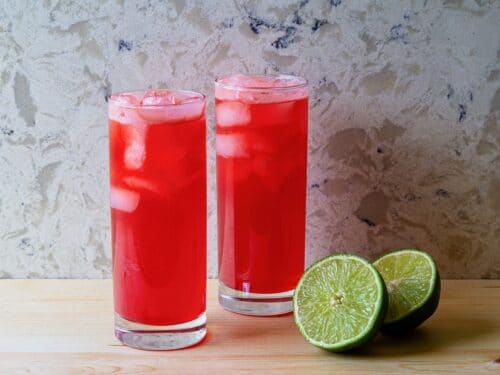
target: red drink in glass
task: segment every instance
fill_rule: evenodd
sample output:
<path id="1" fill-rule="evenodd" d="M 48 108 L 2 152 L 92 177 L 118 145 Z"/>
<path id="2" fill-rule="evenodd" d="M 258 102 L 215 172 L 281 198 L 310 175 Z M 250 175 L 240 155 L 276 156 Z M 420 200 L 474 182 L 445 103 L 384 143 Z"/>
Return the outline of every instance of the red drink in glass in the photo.
<path id="1" fill-rule="evenodd" d="M 306 178 L 307 133 L 308 115 L 308 96 L 306 80 L 291 76 L 252 76 L 232 75 L 216 81 L 216 138 L 217 160 L 219 273 L 220 286 L 219 299 L 223 306 L 232 311 L 254 315 L 275 315 L 291 311 L 291 296 L 304 268 Z"/>
<path id="2" fill-rule="evenodd" d="M 134 92 L 113 95 L 109 101 L 109 123 L 112 239 L 114 292 L 116 319 L 115 330 L 117 337 L 127 345 L 144 349 L 172 349 L 191 345 L 201 340 L 205 334 L 206 240 L 206 196 L 205 99 L 203 95 L 192 92 L 157 90 L 144 92 Z"/>

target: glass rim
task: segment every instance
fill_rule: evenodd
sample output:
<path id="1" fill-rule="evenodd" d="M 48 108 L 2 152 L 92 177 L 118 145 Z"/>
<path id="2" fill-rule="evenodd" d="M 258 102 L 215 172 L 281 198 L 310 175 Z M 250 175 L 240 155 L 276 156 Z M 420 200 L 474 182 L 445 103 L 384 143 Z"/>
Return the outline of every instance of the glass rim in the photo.
<path id="1" fill-rule="evenodd" d="M 112 105 L 123 108 L 137 109 L 138 108 L 149 109 L 153 109 L 175 107 L 180 107 L 194 103 L 206 101 L 206 95 L 195 91 L 163 88 L 157 89 L 150 89 L 128 90 L 124 91 L 114 92 L 108 97 L 108 105 L 112 104 Z M 117 101 L 114 97 L 122 95 L 132 95 L 140 93 L 144 96 L 144 94 L 149 91 L 155 91 L 176 93 L 187 94 L 193 94 L 193 100 L 188 101 L 184 103 L 174 104 L 129 104 Z"/>
<path id="2" fill-rule="evenodd" d="M 303 77 L 290 74 L 251 74 L 231 73 L 233 74 L 228 74 L 216 76 L 215 81 L 215 86 L 224 89 L 228 90 L 241 91 L 257 91 L 261 92 L 274 91 L 282 91 L 295 90 L 305 88 L 307 88 L 308 84 L 308 80 Z M 299 81 L 295 84 L 284 86 L 261 87 L 255 86 L 244 86 L 228 83 L 230 84 L 224 83 L 221 81 L 236 75 L 241 75 L 247 77 L 253 77 L 257 78 L 261 77 L 270 78 L 277 78 L 282 77 L 289 78 L 293 78 Z"/>

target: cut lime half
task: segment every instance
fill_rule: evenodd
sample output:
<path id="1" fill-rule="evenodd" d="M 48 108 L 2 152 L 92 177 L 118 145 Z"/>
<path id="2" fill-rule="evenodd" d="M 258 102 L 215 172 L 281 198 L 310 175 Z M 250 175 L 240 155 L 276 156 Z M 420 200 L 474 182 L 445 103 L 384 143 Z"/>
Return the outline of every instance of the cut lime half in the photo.
<path id="1" fill-rule="evenodd" d="M 420 325 L 434 313 L 438 306 L 440 294 L 440 277 L 435 263 L 431 256 L 424 252 L 414 249 L 402 249 L 382 256 L 373 263 L 384 279 L 389 295 L 389 308 L 384 323 L 383 329 L 395 334 L 404 333 Z"/>
<path id="2" fill-rule="evenodd" d="M 294 292 L 293 303 L 294 319 L 302 335 L 312 344 L 320 348 L 337 352 L 349 350 L 364 344 L 374 337 L 379 329 L 384 319 L 387 308 L 387 292 L 382 278 L 375 268 L 367 261 L 357 256 L 344 254 L 329 256 L 317 262 L 307 269 L 301 278 Z"/>

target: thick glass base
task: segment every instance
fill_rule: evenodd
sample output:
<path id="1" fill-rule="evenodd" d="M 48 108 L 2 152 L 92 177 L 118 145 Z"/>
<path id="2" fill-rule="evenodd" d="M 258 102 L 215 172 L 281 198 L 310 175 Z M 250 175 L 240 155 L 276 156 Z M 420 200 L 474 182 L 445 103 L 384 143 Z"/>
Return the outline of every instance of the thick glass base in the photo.
<path id="1" fill-rule="evenodd" d="M 204 313 L 194 320 L 180 324 L 163 326 L 157 326 L 142 324 L 126 320 L 115 312 L 115 336 L 126 345 L 135 348 L 145 350 L 169 350 L 178 349 L 194 345 L 202 340 L 206 334 L 206 314 Z"/>
<path id="2" fill-rule="evenodd" d="M 246 315 L 261 316 L 269 316 L 286 314 L 292 311 L 292 299 L 294 290 L 287 291 L 279 293 L 268 294 L 252 293 L 244 292 L 229 288 L 220 281 L 219 282 L 219 302 L 223 308 L 232 312 Z"/>

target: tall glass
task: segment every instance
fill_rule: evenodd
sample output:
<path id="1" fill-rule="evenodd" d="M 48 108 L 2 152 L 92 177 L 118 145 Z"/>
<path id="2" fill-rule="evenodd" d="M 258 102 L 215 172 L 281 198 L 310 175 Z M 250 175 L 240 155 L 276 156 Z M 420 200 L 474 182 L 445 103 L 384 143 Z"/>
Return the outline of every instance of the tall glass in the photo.
<path id="1" fill-rule="evenodd" d="M 205 96 L 194 92 L 166 90 L 156 90 L 113 94 L 109 100 L 109 124 L 112 244 L 115 315 L 115 336 L 128 346 L 150 350 L 175 349 L 192 345 L 202 340 L 205 335 L 206 283 L 206 171 Z"/>
<path id="2" fill-rule="evenodd" d="M 308 96 L 307 81 L 301 78 L 287 75 L 267 76 L 231 75 L 217 79 L 215 84 L 218 211 L 219 300 L 224 308 L 234 312 L 251 315 L 280 315 L 291 311 L 293 291 L 304 269 L 306 178 L 307 135 L 308 117 Z"/>

